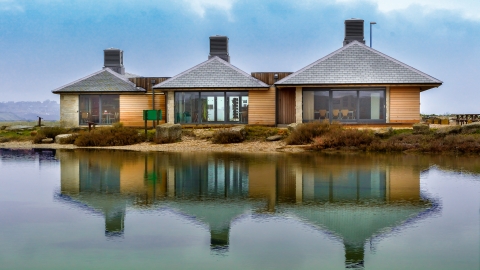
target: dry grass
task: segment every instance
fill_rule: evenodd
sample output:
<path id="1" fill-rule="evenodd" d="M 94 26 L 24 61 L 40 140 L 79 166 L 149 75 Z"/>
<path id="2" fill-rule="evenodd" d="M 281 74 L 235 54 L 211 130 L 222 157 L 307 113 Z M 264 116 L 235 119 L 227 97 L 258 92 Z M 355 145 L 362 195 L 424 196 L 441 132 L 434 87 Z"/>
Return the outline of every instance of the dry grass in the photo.
<path id="1" fill-rule="evenodd" d="M 238 132 L 232 131 L 228 129 L 218 129 L 213 135 L 212 139 L 212 143 L 217 144 L 223 144 L 238 143 L 243 141 L 244 137 Z"/>
<path id="2" fill-rule="evenodd" d="M 134 144 L 139 143 L 145 140 L 145 135 L 140 133 L 134 128 L 124 127 L 121 125 L 115 125 L 112 127 L 108 127 L 95 129 L 90 132 L 84 132 L 80 133 L 78 137 L 74 143 L 77 146 L 117 146 L 130 145 Z"/>

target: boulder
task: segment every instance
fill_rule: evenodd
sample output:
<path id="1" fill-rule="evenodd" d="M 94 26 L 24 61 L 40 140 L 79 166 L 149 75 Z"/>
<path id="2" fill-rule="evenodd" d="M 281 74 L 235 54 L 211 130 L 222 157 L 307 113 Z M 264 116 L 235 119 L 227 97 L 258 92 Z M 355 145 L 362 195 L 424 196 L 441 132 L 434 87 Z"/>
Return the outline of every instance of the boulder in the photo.
<path id="1" fill-rule="evenodd" d="M 197 138 L 204 139 L 209 139 L 213 137 L 215 131 L 211 130 L 195 129 L 193 132 Z"/>
<path id="2" fill-rule="evenodd" d="M 55 137 L 55 143 L 61 144 L 63 139 L 66 139 L 75 135 L 76 134 L 60 134 L 56 136 Z"/>
<path id="3" fill-rule="evenodd" d="M 15 125 L 13 126 L 9 126 L 5 128 L 5 130 L 14 131 L 32 130 L 35 128 L 32 126 L 19 125 Z"/>
<path id="4" fill-rule="evenodd" d="M 269 141 L 277 141 L 282 139 L 282 136 L 280 135 L 272 135 L 274 136 L 267 137 L 266 140 Z"/>
<path id="5" fill-rule="evenodd" d="M 417 123 L 413 125 L 413 134 L 428 134 L 430 131 L 429 124 L 427 123 Z"/>
<path id="6" fill-rule="evenodd" d="M 53 143 L 54 141 L 54 139 L 50 138 L 44 138 L 46 139 L 42 139 L 41 143 L 44 144 L 42 143 L 48 144 L 49 143 Z"/>
<path id="7" fill-rule="evenodd" d="M 436 130 L 435 135 L 444 136 L 451 134 L 456 134 L 460 133 L 462 129 L 461 126 L 448 126 L 446 127 L 442 127 Z"/>
<path id="8" fill-rule="evenodd" d="M 240 126 L 235 126 L 230 128 L 230 131 L 234 133 L 239 133 L 242 139 L 244 140 L 246 137 L 246 132 L 245 125 L 238 125 Z"/>
<path id="9" fill-rule="evenodd" d="M 287 126 L 289 131 L 292 132 L 297 129 L 298 126 L 302 124 L 300 123 L 293 123 L 291 124 L 290 124 Z"/>
<path id="10" fill-rule="evenodd" d="M 387 128 L 382 128 L 375 131 L 374 134 L 376 136 L 383 138 L 391 136 L 393 133 L 393 128 L 391 127 L 385 127 Z"/>
<path id="11" fill-rule="evenodd" d="M 156 132 L 155 137 L 157 142 L 174 142 L 179 141 L 181 140 L 182 132 L 181 126 L 180 124 L 176 124 L 166 123 L 167 124 L 158 125 L 156 128 Z"/>

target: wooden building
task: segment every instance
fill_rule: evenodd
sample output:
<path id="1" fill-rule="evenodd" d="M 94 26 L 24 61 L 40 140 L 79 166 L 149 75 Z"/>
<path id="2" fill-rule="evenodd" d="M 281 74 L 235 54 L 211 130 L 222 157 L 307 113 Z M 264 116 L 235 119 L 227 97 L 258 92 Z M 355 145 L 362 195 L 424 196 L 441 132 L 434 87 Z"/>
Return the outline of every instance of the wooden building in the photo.
<path id="1" fill-rule="evenodd" d="M 271 126 L 314 121 L 336 121 L 347 124 L 412 124 L 420 121 L 420 92 L 441 86 L 441 81 L 365 45 L 363 29 L 364 21 L 357 19 L 345 20 L 345 38 L 343 47 L 303 68 L 296 72 L 255 72 L 248 74 L 231 64 L 228 48 L 228 38 L 224 36 L 210 36 L 210 53 L 207 60 L 173 77 L 144 77 L 125 73 L 123 65 L 123 51 L 116 49 L 105 49 L 105 65 L 103 70 L 54 90 L 53 93 L 60 94 L 61 122 L 67 126 L 87 125 L 88 121 L 107 126 L 120 121 L 126 126 L 144 126 L 142 110 L 159 108 L 163 113 L 163 119 L 160 123 L 178 123 L 184 125 L 240 124 Z"/>

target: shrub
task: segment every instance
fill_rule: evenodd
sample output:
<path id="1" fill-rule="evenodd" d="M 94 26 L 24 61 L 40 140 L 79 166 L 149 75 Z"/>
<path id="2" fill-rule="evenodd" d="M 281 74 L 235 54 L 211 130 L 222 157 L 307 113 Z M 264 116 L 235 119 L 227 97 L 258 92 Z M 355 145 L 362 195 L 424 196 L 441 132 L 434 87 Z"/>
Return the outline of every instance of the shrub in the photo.
<path id="1" fill-rule="evenodd" d="M 34 136 L 33 136 L 34 132 L 32 130 L 31 134 L 33 137 L 32 142 L 37 144 L 42 142 L 42 140 L 46 138 L 50 138 L 55 139 L 56 136 L 60 134 L 65 134 L 69 132 L 69 130 L 65 128 L 59 127 L 44 127 L 40 129 L 39 129 Z"/>
<path id="2" fill-rule="evenodd" d="M 95 129 L 90 132 L 84 132 L 78 136 L 74 143 L 75 145 L 80 146 L 119 146 L 135 144 L 141 142 L 145 140 L 145 136 L 140 135 L 137 130 L 133 128 L 123 127 L 123 125 L 116 125 L 111 127 Z"/>
<path id="3" fill-rule="evenodd" d="M 334 129 L 321 136 L 314 138 L 313 143 L 311 149 L 315 150 L 319 150 L 329 148 L 351 148 L 353 147 L 357 149 L 365 150 L 374 140 L 378 140 L 374 135 L 372 131 L 367 130 L 347 129 Z"/>
<path id="4" fill-rule="evenodd" d="M 245 128 L 246 134 L 246 140 L 249 141 L 255 141 L 259 140 L 262 141 L 266 139 L 268 137 L 275 135 L 284 135 L 283 130 L 276 128 L 261 126 L 248 126 L 248 124 Z"/>
<path id="5" fill-rule="evenodd" d="M 331 125 L 328 121 L 320 122 L 316 121 L 300 125 L 292 132 L 290 134 L 286 139 L 286 144 L 291 145 L 299 145 L 313 143 L 313 139 L 329 132 L 333 132 L 337 130 L 341 130 L 344 128 L 338 123 L 331 123 Z"/>
<path id="6" fill-rule="evenodd" d="M 212 138 L 212 142 L 216 144 L 221 144 L 238 143 L 243 141 L 244 139 L 242 135 L 238 132 L 232 131 L 228 129 L 220 129 L 214 133 Z"/>
<path id="7" fill-rule="evenodd" d="M 61 138 L 59 142 L 61 144 L 74 144 L 76 139 L 81 135 L 77 134 L 73 134 L 70 136 L 65 138 Z"/>

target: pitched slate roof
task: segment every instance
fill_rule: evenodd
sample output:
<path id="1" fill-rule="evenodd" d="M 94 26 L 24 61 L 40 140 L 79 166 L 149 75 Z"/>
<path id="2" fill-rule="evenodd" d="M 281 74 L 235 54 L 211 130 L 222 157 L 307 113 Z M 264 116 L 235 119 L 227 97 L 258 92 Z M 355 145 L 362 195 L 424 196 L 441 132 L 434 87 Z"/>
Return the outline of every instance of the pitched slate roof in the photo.
<path id="1" fill-rule="evenodd" d="M 220 58 L 216 56 L 208 60 L 169 79 L 154 86 L 154 88 L 265 88 L 270 86 L 253 77 L 249 74 L 241 70 Z"/>
<path id="2" fill-rule="evenodd" d="M 353 42 L 307 66 L 277 82 L 276 85 L 323 84 L 440 84 L 443 82 L 392 58 L 379 52 L 357 41 Z"/>
<path id="3" fill-rule="evenodd" d="M 128 78 L 108 68 L 103 68 L 105 69 L 99 71 L 73 82 L 56 89 L 51 92 L 56 93 L 70 93 L 74 92 L 79 93 L 108 92 L 145 92 L 145 89 L 136 86 L 135 84 L 128 80 Z"/>

